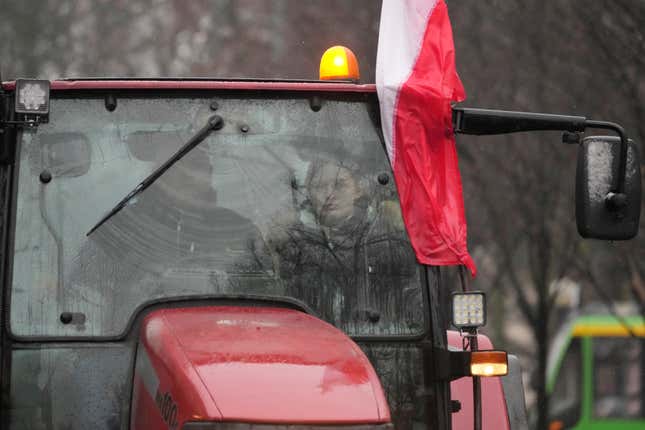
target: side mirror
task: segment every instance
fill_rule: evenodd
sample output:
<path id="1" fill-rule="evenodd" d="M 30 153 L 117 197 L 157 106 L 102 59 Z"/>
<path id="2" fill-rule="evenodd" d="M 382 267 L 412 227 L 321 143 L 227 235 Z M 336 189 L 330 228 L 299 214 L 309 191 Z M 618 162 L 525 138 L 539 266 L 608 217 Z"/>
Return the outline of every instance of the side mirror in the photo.
<path id="1" fill-rule="evenodd" d="M 616 199 L 611 199 L 614 184 L 618 183 L 616 175 L 619 170 L 620 138 L 612 136 L 591 136 L 584 138 L 579 147 L 576 177 L 576 218 L 578 230 L 582 237 L 609 240 L 626 240 L 634 237 L 638 234 L 641 203 L 641 188 L 640 161 L 637 147 L 630 139 L 628 143 L 627 160 L 625 167 L 624 197 Z"/>

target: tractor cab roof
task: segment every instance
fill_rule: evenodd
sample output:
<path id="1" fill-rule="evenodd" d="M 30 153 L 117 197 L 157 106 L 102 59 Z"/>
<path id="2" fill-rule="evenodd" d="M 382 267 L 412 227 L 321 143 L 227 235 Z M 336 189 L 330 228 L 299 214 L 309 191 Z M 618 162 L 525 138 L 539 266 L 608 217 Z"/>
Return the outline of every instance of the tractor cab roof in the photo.
<path id="1" fill-rule="evenodd" d="M 357 93 L 375 93 L 375 84 L 358 84 L 347 81 L 318 81 L 239 79 L 183 78 L 65 78 L 51 81 L 51 91 L 81 90 L 227 90 L 282 91 L 346 92 Z M 15 80 L 3 84 L 4 90 L 13 90 L 15 86 Z"/>

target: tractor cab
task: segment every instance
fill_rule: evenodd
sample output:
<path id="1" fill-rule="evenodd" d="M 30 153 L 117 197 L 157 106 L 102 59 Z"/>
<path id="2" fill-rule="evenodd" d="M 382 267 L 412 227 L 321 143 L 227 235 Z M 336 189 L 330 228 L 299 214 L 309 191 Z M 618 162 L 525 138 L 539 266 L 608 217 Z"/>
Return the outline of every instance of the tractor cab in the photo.
<path id="1" fill-rule="evenodd" d="M 456 337 L 449 346 L 439 269 L 417 263 L 404 228 L 397 191 L 382 140 L 375 87 L 348 82 L 291 82 L 148 80 L 64 80 L 51 82 L 21 81 L 4 85 L 3 156 L 1 167 L 3 245 L 2 408 L 3 429 L 64 429 L 73 428 L 126 429 L 311 428 L 378 429 L 447 428 L 453 419 L 473 419 L 472 386 L 450 396 L 449 381 L 472 375 L 492 376 L 506 374 L 506 355 L 478 355 L 478 369 Z M 503 393 L 498 380 L 495 401 L 485 403 L 484 430 L 509 424 Z M 480 317 L 483 303 L 464 308 Z"/>

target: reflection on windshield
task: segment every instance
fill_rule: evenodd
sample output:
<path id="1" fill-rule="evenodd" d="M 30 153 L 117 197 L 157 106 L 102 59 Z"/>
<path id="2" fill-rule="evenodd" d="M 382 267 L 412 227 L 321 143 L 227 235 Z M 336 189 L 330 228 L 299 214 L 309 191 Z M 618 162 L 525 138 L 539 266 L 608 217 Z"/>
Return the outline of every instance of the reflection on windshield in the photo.
<path id="1" fill-rule="evenodd" d="M 130 203 L 90 237 L 81 251 L 70 281 L 84 285 L 88 288 L 110 278 L 114 268 L 118 267 L 119 284 L 149 285 L 149 294 L 164 296 L 156 291 L 168 289 L 176 293 L 190 293 L 197 287 L 203 293 L 260 293 L 255 288 L 251 291 L 239 291 L 228 278 L 258 276 L 264 277 L 261 285 L 267 288 L 273 281 L 271 260 L 259 229 L 251 220 L 237 212 L 219 205 L 216 187 L 212 184 L 213 170 L 207 151 L 198 146 L 183 159 L 172 167 L 145 191 L 133 199 Z M 162 155 L 149 154 L 156 161 L 163 162 Z M 175 285 L 160 285 L 168 282 Z M 158 154 L 166 153 L 162 149 Z"/>
<path id="2" fill-rule="evenodd" d="M 129 193 L 121 200 L 101 219 L 93 226 L 87 234 L 88 236 L 117 213 L 151 185 L 171 167 L 206 138 L 210 133 L 223 127 L 223 120 L 217 114 L 208 119 L 207 123 L 185 143 L 170 157 L 162 163 Z"/>
<path id="3" fill-rule="evenodd" d="M 57 111 L 73 117 L 89 116 L 84 133 L 93 148 L 89 170 L 77 177 L 56 177 L 45 186 L 36 179 L 43 166 L 38 155 L 41 140 L 59 124 L 71 124 L 60 118 L 39 129 L 40 136 L 24 136 L 22 149 L 11 327 L 20 334 L 61 335 L 115 335 L 121 333 L 137 308 L 155 299 L 197 295 L 246 294 L 293 298 L 303 302 L 325 319 L 351 334 L 368 335 L 417 334 L 425 324 L 418 268 L 405 235 L 393 181 L 388 177 L 389 166 L 363 103 L 329 102 L 323 117 L 311 111 L 306 103 L 283 100 L 266 102 L 243 100 L 222 102 L 221 114 L 227 126 L 205 140 L 87 239 L 84 235 L 88 228 L 136 183 L 165 161 L 194 132 L 171 124 L 201 124 L 208 113 L 208 100 L 155 100 L 151 107 L 173 105 L 173 118 L 158 126 L 154 114 L 141 119 L 137 100 L 120 102 L 121 119 L 107 121 L 100 100 L 90 109 L 71 101 L 57 101 Z M 74 312 L 84 317 L 63 326 L 58 319 L 61 312 Z M 240 132 L 241 119 L 249 131 Z M 40 233 L 29 237 L 29 228 Z"/>

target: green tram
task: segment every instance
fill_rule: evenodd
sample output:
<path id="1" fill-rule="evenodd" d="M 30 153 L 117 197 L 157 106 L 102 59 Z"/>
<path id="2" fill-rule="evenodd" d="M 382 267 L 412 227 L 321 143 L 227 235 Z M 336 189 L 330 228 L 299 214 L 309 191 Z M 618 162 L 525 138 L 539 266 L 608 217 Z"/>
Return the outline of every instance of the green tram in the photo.
<path id="1" fill-rule="evenodd" d="M 550 430 L 579 429 L 589 430 L 594 429 L 645 430 L 645 322 L 641 316 L 625 317 L 622 322 L 613 316 L 596 314 L 576 317 L 561 329 L 554 341 L 549 359 L 547 389 L 550 395 Z"/>

